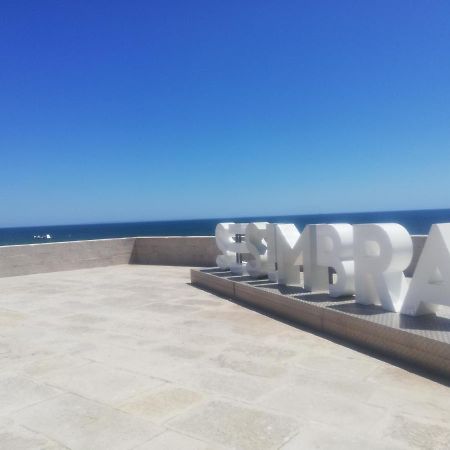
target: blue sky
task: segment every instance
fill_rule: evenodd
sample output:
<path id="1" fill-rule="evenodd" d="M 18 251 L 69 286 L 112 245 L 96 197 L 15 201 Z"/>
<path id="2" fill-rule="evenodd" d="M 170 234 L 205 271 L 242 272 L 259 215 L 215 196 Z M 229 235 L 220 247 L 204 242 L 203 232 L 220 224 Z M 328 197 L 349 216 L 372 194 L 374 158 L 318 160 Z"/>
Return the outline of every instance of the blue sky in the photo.
<path id="1" fill-rule="evenodd" d="M 126 1 L 38 1 L 3 0 L 0 17 L 0 226 L 82 223 L 212 217 L 435 208 L 450 208 L 450 1 L 241 1 L 196 0 Z"/>

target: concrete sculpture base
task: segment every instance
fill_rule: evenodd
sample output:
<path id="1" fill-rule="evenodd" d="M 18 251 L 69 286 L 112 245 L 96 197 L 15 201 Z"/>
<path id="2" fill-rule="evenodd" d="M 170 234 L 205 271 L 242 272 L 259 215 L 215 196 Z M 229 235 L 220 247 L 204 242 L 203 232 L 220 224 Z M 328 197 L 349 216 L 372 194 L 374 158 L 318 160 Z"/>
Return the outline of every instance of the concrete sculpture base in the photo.
<path id="1" fill-rule="evenodd" d="M 191 282 L 196 285 L 262 309 L 293 322 L 309 326 L 318 331 L 338 337 L 361 346 L 407 362 L 443 376 L 450 376 L 450 317 L 432 315 L 413 317 L 385 311 L 380 306 L 356 304 L 353 297 L 334 299 L 326 293 L 310 293 L 299 287 L 280 286 L 265 279 L 255 279 L 248 276 L 237 276 L 218 268 L 191 269 Z"/>

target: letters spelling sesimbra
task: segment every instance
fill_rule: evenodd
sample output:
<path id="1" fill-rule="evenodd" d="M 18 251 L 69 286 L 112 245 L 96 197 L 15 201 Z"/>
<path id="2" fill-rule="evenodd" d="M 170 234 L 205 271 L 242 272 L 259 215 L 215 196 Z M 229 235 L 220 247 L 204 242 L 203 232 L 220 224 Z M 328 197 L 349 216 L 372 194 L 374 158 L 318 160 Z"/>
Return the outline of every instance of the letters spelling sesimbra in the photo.
<path id="1" fill-rule="evenodd" d="M 216 228 L 216 243 L 222 254 L 217 257 L 217 266 L 241 275 L 247 273 L 253 277 L 268 276 L 271 281 L 284 285 L 300 285 L 300 265 L 303 269 L 304 288 L 310 291 L 328 291 L 331 297 L 355 295 L 355 301 L 363 305 L 376 304 L 387 310 L 410 315 L 421 315 L 435 312 L 438 305 L 450 305 L 450 223 L 433 225 L 411 280 L 402 273 L 412 263 L 413 245 L 411 237 L 405 228 L 396 223 L 350 225 L 346 224 L 322 224 L 306 226 L 301 234 L 293 224 L 273 224 L 265 222 L 252 223 L 219 223 Z M 335 271 L 334 282 L 329 284 L 329 266 Z M 252 256 L 248 262 L 242 261 L 239 255 L 248 253 Z M 245 236 L 243 240 L 236 240 L 235 235 Z"/>

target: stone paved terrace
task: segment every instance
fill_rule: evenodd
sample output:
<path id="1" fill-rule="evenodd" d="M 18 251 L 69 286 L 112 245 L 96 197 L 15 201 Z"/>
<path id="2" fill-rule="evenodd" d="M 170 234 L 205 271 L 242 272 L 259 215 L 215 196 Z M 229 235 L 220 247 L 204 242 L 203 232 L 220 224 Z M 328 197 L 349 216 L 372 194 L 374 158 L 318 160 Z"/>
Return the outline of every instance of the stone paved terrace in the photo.
<path id="1" fill-rule="evenodd" d="M 0 280 L 0 449 L 109 449 L 310 449 L 450 449 L 450 390 L 444 384 L 302 329 L 281 322 L 189 285 L 189 269 L 182 267 L 121 265 L 107 267 L 5 278 Z"/>

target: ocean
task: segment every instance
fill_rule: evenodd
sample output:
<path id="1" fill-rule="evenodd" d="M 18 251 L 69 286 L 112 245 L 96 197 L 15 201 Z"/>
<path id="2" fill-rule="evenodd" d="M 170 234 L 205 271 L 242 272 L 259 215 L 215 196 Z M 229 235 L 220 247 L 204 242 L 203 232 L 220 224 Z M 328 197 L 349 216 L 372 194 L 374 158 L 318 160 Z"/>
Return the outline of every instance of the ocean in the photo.
<path id="1" fill-rule="evenodd" d="M 203 236 L 214 235 L 215 225 L 220 222 L 249 222 L 264 221 L 276 223 L 294 223 L 301 230 L 306 224 L 323 223 L 366 223 L 389 222 L 401 223 L 411 234 L 428 234 L 430 226 L 435 223 L 443 223 L 450 222 L 450 209 L 442 209 L 438 210 L 424 210 L 402 211 L 350 213 L 253 217 L 241 217 L 189 220 L 98 224 L 45 226 L 6 228 L 0 228 L 0 245 L 12 245 L 49 242 L 60 242 L 80 240 L 144 236 Z M 51 234 L 51 240 L 34 239 L 34 236 Z"/>

